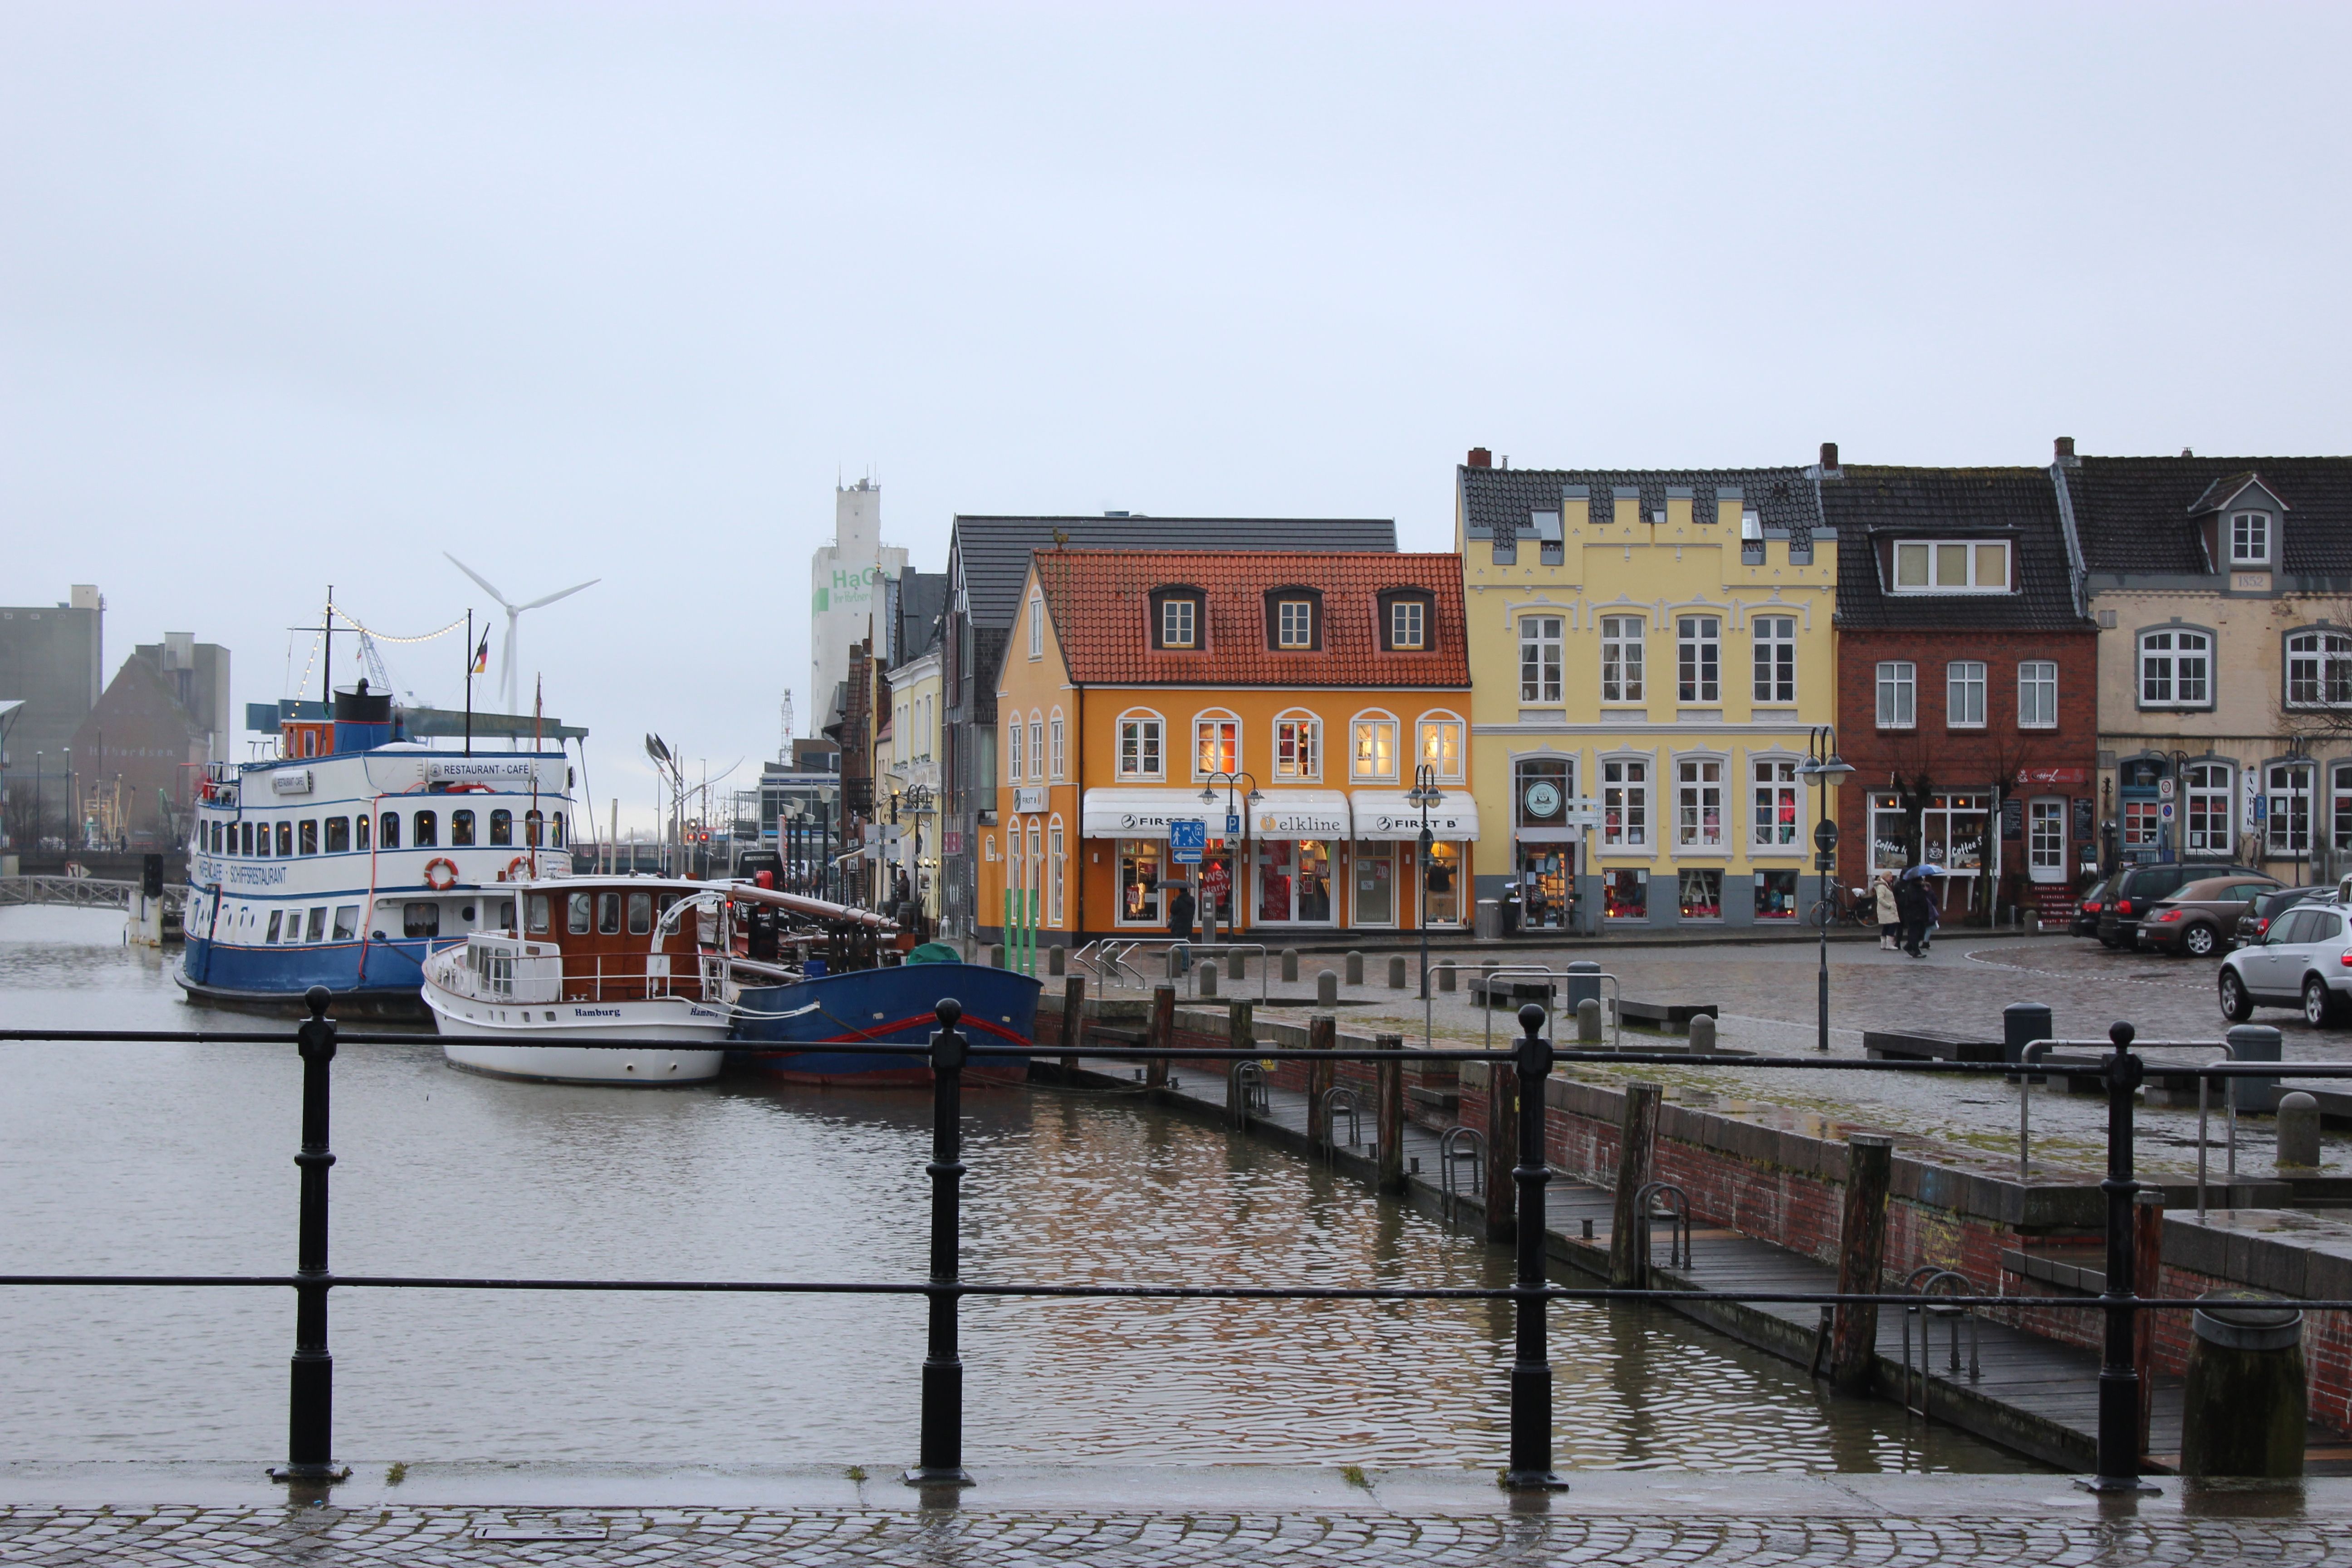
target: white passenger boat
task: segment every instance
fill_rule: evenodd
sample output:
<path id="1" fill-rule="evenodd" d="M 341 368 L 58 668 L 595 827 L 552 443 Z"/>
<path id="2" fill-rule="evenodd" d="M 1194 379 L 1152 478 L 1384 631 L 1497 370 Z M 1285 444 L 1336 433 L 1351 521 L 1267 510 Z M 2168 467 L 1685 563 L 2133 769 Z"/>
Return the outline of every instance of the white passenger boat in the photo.
<path id="1" fill-rule="evenodd" d="M 720 1072 L 732 1018 L 723 900 L 704 898 L 687 910 L 677 907 L 712 889 L 693 880 L 583 875 L 550 882 L 526 882 L 513 890 L 521 929 L 470 932 L 463 943 L 436 953 L 425 963 L 423 994 L 451 1066 L 492 1076 L 551 1082 L 664 1086 L 708 1081 Z M 587 1043 L 601 1038 L 676 1041 L 675 1048 L 598 1048 Z"/>

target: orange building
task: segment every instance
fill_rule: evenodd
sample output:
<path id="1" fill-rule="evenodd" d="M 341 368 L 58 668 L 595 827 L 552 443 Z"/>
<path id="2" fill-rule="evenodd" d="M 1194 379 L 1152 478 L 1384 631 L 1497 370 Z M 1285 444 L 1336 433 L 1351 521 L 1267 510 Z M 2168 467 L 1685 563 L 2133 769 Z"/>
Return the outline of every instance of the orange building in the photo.
<path id="1" fill-rule="evenodd" d="M 1470 717 L 1460 563 L 1453 554 L 1054 551 L 1035 552 L 1001 669 L 997 806 L 976 845 L 982 919 L 1001 922 L 1007 891 L 1036 892 L 1045 944 L 1166 931 L 1178 884 L 1189 884 L 1201 916 L 1275 947 L 1283 933 L 1465 925 L 1472 916 L 1466 847 L 1479 834 L 1466 769 Z M 1425 764 L 1444 797 L 1427 815 L 1433 836 L 1424 911 L 1417 849 L 1423 811 L 1405 798 Z M 1172 864 L 1170 823 L 1203 820 L 1209 844 L 1197 869 Z"/>

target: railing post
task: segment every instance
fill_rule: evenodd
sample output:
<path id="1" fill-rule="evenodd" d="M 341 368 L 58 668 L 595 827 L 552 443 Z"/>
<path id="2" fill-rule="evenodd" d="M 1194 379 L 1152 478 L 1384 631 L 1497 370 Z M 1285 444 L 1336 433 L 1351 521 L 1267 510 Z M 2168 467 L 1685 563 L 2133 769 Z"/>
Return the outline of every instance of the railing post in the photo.
<path id="1" fill-rule="evenodd" d="M 310 987 L 304 998 L 310 1016 L 297 1030 L 298 1049 L 303 1063 L 302 1142 L 295 1160 L 300 1173 L 298 1244 L 296 1347 L 291 1363 L 289 1415 L 289 1463 L 271 1472 L 275 1479 L 293 1482 L 341 1480 L 351 1473 L 332 1462 L 332 1361 L 329 1350 L 329 1170 L 335 1159 L 330 1148 L 330 1066 L 336 1051 L 337 1024 L 325 1015 L 331 996 L 324 985 Z"/>
<path id="2" fill-rule="evenodd" d="M 1637 1194 L 1651 1182 L 1655 1136 L 1663 1085 L 1637 1080 L 1625 1084 L 1610 1248 L 1610 1286 L 1619 1289 L 1647 1289 L 1647 1252 L 1643 1244 L 1645 1227 Z"/>
<path id="3" fill-rule="evenodd" d="M 2134 1100 L 2145 1076 L 2144 1061 L 2129 1049 L 2137 1031 L 2128 1023 L 2117 1022 L 2108 1032 L 2114 1047 L 2105 1061 L 2107 1100 L 2107 1174 L 2100 1186 L 2106 1198 L 2106 1251 L 2104 1300 L 2105 1323 L 2098 1391 L 2095 1476 L 2077 1483 L 2095 1491 L 2153 1491 L 2157 1489 L 2141 1480 L 2139 1433 L 2140 1381 L 2134 1354 L 2138 1315 L 2135 1288 L 2134 1206 L 2138 1186 L 2134 1175 Z"/>
<path id="4" fill-rule="evenodd" d="M 1483 1148 L 1486 1237 L 1491 1241 L 1509 1240 L 1516 1235 L 1514 1172 L 1518 1163 L 1517 1131 L 1519 1124 L 1513 1074 L 1508 1069 L 1509 1058 L 1497 1053 L 1487 1060 L 1488 1095 Z"/>
<path id="5" fill-rule="evenodd" d="M 928 1352 L 922 1368 L 919 1467 L 903 1474 L 908 1484 L 922 1486 L 967 1486 L 972 1481 L 961 1464 L 962 1373 L 958 1341 L 960 1223 L 960 1181 L 966 1169 L 961 1160 L 961 1075 L 967 1058 L 967 1043 L 957 1028 L 962 1009 L 955 999 L 941 999 L 934 1010 L 940 1027 L 930 1038 L 930 1055 L 934 1081 L 933 1152 L 927 1171 L 932 1182 Z"/>
<path id="6" fill-rule="evenodd" d="M 1519 1010 L 1524 1034 L 1517 1051 L 1518 1163 L 1513 1172 L 1517 1193 L 1516 1347 L 1510 1375 L 1510 1461 L 1504 1485 L 1514 1490 L 1566 1490 L 1568 1485 L 1553 1469 L 1551 1370 L 1549 1364 L 1545 1258 L 1545 1190 L 1549 1175 L 1544 1150 L 1545 1085 L 1553 1063 L 1552 1047 L 1541 1035 L 1546 1010 L 1531 1003 Z M 1500 1092 L 1505 1077 L 1499 1060 L 1490 1069 L 1496 1090 Z"/>
<path id="7" fill-rule="evenodd" d="M 1403 1065 L 1401 1060 L 1385 1059 L 1376 1064 L 1377 1189 L 1382 1193 L 1399 1194 L 1405 1191 L 1403 1155 Z M 1401 1035 L 1384 1034 L 1374 1037 L 1376 1047 L 1384 1051 L 1402 1053 L 1404 1039 Z"/>
<path id="8" fill-rule="evenodd" d="M 1146 1064 L 1147 1087 L 1156 1089 L 1166 1088 L 1169 1072 L 1168 1052 L 1173 1045 L 1175 990 L 1172 984 L 1160 984 L 1154 987 L 1149 1030 L 1150 1047 L 1155 1053 Z"/>

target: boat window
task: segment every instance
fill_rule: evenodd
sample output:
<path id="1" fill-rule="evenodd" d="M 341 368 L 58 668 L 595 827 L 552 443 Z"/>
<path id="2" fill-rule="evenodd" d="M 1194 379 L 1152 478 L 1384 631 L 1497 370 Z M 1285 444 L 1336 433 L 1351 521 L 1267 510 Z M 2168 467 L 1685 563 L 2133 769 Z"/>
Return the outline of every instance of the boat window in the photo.
<path id="1" fill-rule="evenodd" d="M 393 850 L 401 847 L 400 817 L 396 812 L 385 812 L 381 816 L 379 847 L 383 850 Z"/>
<path id="2" fill-rule="evenodd" d="M 550 930 L 551 910 L 549 895 L 529 895 L 525 901 L 530 931 L 533 933 L 545 933 Z"/>
<path id="3" fill-rule="evenodd" d="M 572 934 L 586 934 L 591 929 L 592 895 L 584 892 L 575 892 L 568 895 L 567 929 Z"/>
<path id="4" fill-rule="evenodd" d="M 356 836 L 355 848 L 362 853 L 370 850 L 370 837 L 371 819 L 364 814 L 361 814 L 355 820 Z"/>
<path id="5" fill-rule="evenodd" d="M 488 843 L 493 847 L 509 847 L 512 843 L 512 812 L 506 809 L 497 809 L 490 813 Z"/>
<path id="6" fill-rule="evenodd" d="M 431 901 L 414 901 L 404 904 L 404 935 L 409 938 L 431 938 L 438 935 L 440 927 L 440 905 Z"/>
<path id="7" fill-rule="evenodd" d="M 514 930 L 516 920 L 516 902 L 512 900 L 503 900 L 499 901 L 497 921 L 499 926 L 510 931 Z"/>
<path id="8" fill-rule="evenodd" d="M 476 907 L 470 903 L 460 907 L 459 917 L 462 921 L 469 925 L 474 923 L 476 920 Z"/>
<path id="9" fill-rule="evenodd" d="M 276 943 L 279 936 L 283 911 L 272 910 L 268 916 L 264 942 L 268 943 Z"/>
<path id="10" fill-rule="evenodd" d="M 354 941 L 357 935 L 359 905 L 348 905 L 336 907 L 333 917 L 332 940 L 338 942 Z"/>
<path id="11" fill-rule="evenodd" d="M 254 853 L 254 824 L 247 820 L 236 825 L 239 847 L 234 851 L 245 857 L 251 857 Z"/>
<path id="12" fill-rule="evenodd" d="M 299 852 L 305 856 L 316 856 L 320 851 L 320 837 L 318 819 L 304 819 L 299 825 Z"/>
<path id="13" fill-rule="evenodd" d="M 282 820 L 275 823 L 276 852 L 278 858 L 288 858 L 293 856 L 293 824 L 289 821 Z"/>
<path id="14" fill-rule="evenodd" d="M 528 847 L 538 847 L 541 844 L 542 818 L 541 812 L 533 810 L 526 813 L 525 820 L 526 827 L 525 842 Z"/>
<path id="15" fill-rule="evenodd" d="M 628 894 L 628 930 L 631 934 L 648 934 L 652 924 L 652 897 L 649 892 L 635 891 Z"/>
<path id="16" fill-rule="evenodd" d="M 552 814 L 551 824 L 551 846 L 560 848 L 565 846 L 565 825 L 563 814 L 560 811 Z"/>
<path id="17" fill-rule="evenodd" d="M 684 897 L 682 893 L 673 891 L 660 894 L 658 906 L 661 912 L 665 914 Z"/>
<path id="18" fill-rule="evenodd" d="M 450 843 L 452 847 L 472 847 L 475 842 L 475 814 L 472 810 L 460 809 L 452 812 L 450 825 Z"/>
<path id="19" fill-rule="evenodd" d="M 437 823 L 436 812 L 419 811 L 414 814 L 414 829 L 411 847 L 436 847 L 437 843 Z"/>
<path id="20" fill-rule="evenodd" d="M 309 912 L 307 942 L 317 942 L 324 941 L 326 935 L 328 910 L 324 907 L 313 907 Z"/>
<path id="21" fill-rule="evenodd" d="M 617 891 L 599 894 L 598 930 L 601 934 L 617 934 L 620 930 L 620 895 Z"/>
<path id="22" fill-rule="evenodd" d="M 350 836 L 351 822 L 349 817 L 337 816 L 327 819 L 325 824 L 324 847 L 328 853 L 348 852 L 351 847 Z"/>

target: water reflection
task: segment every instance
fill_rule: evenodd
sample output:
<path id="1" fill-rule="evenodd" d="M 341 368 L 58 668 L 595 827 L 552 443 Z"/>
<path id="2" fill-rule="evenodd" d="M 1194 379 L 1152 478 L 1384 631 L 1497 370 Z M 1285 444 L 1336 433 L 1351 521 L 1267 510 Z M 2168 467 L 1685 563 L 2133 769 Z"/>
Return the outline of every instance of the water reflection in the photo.
<path id="1" fill-rule="evenodd" d="M 336 1264 L 344 1271 L 911 1279 L 924 1268 L 929 1103 L 919 1093 L 814 1091 L 736 1078 L 701 1090 L 637 1091 L 508 1084 L 451 1072 L 422 1037 L 415 1044 L 348 1048 L 337 1063 Z M 535 1296 L 350 1290 L 336 1297 L 339 1448 L 352 1457 L 889 1464 L 912 1456 L 922 1312 L 919 1302 L 862 1298 Z M 1264 1461 L 1493 1467 L 1502 1456 L 1511 1318 L 1503 1303 L 1013 1300 L 967 1304 L 968 1452 L 973 1462 Z M 966 1273 L 982 1280 L 1504 1284 L 1510 1261 L 1318 1168 L 1150 1110 L 1131 1096 L 996 1090 L 969 1100 Z M 0 1102 L 0 1251 L 8 1268 L 280 1269 L 292 1261 L 299 1067 L 289 1047 L 0 1047 L 13 1091 Z M 2 1458 L 251 1458 L 277 1452 L 292 1309 L 277 1293 L 0 1291 Z M 1906 1463 L 1902 1419 L 1885 1404 L 1823 1404 L 1793 1369 L 1649 1310 L 1566 1306 L 1553 1315 L 1561 1465 L 1870 1470 Z M 180 1004 L 152 954 L 0 942 L 0 1002 L 13 1019 L 129 1027 L 187 1026 L 204 1016 Z M 1938 1428 L 1906 1462 L 1974 1470 L 2024 1468 L 1999 1451 Z"/>

